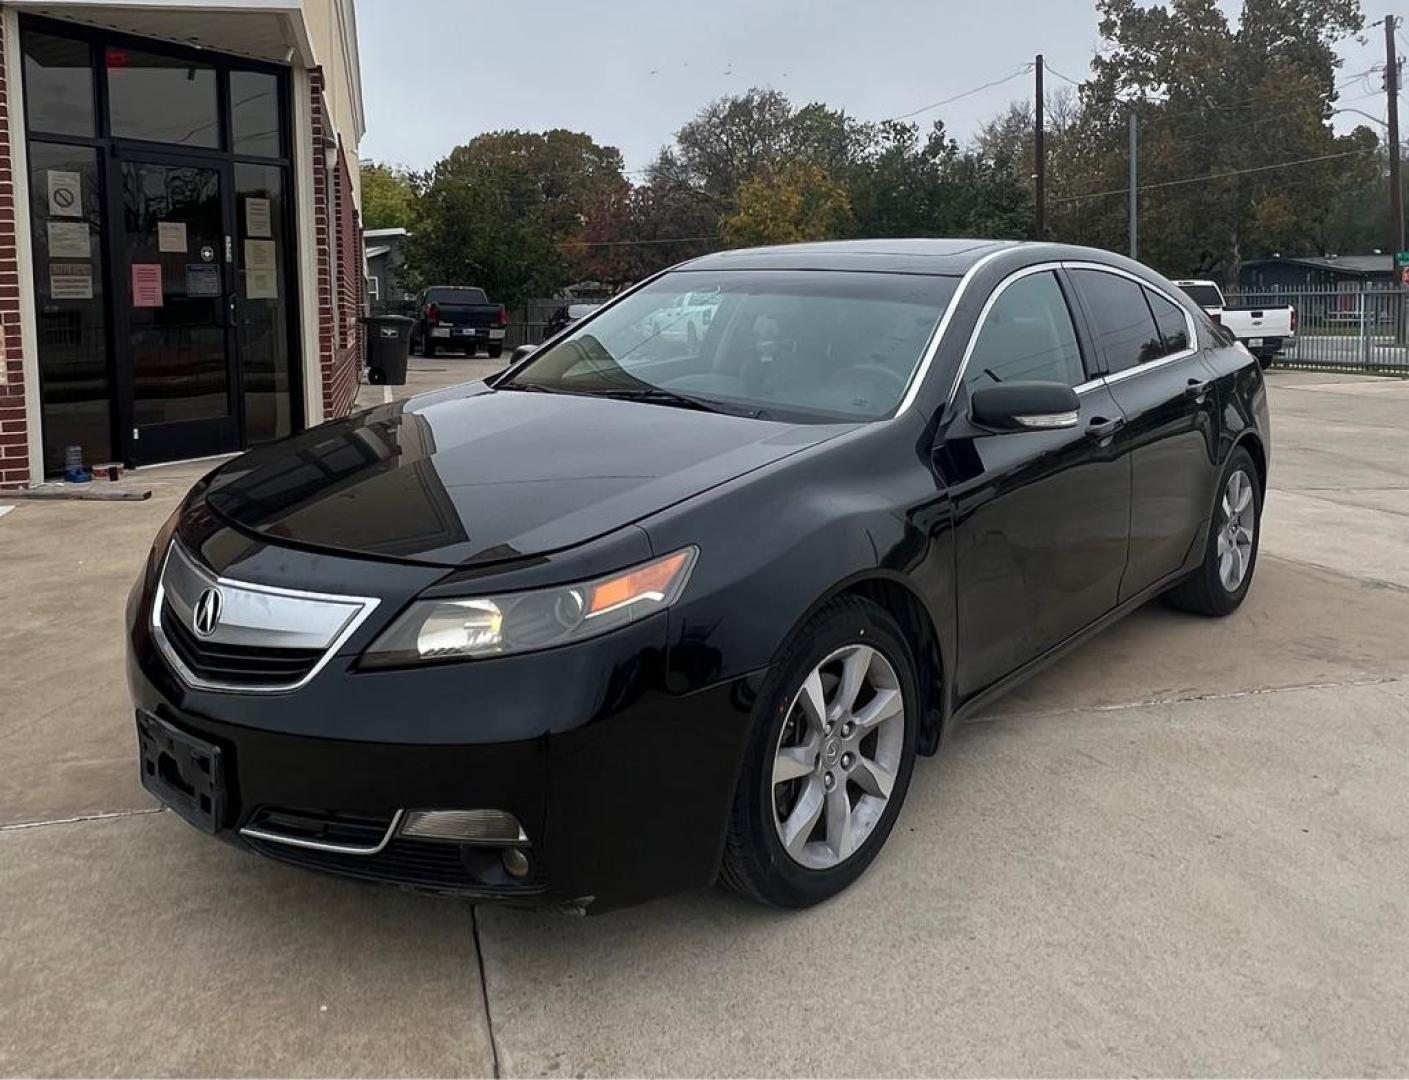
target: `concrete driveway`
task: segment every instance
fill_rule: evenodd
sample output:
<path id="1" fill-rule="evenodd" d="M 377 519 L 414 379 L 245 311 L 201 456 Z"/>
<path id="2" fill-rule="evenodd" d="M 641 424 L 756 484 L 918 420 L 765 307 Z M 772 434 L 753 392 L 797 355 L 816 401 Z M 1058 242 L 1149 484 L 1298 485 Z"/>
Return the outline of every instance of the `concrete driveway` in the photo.
<path id="1" fill-rule="evenodd" d="M 0 1073 L 109 1075 L 816 1074 L 1402 1074 L 1409 1070 L 1409 429 L 1409 382 L 1274 373 L 1275 454 L 1258 580 L 1240 613 L 1215 623 L 1150 606 L 1053 667 L 956 736 L 940 758 L 921 762 L 896 832 L 870 873 L 843 897 L 810 912 L 783 915 L 712 890 L 587 920 L 483 908 L 308 875 L 212 842 L 153 805 L 137 783 L 120 651 L 122 601 L 153 533 L 204 465 L 143 471 L 148 503 L 20 503 L 0 520 L 0 1032 Z M 492 366 L 442 359 L 416 362 L 415 387 L 449 383 Z"/>

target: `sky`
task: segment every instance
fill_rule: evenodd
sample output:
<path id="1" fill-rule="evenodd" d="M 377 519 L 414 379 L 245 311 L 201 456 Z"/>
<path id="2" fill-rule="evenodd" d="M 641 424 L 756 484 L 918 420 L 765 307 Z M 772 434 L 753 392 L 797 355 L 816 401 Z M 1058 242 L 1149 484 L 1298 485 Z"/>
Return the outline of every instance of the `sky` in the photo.
<path id="1" fill-rule="evenodd" d="M 578 129 L 623 152 L 627 170 L 641 170 L 708 101 L 757 86 L 779 89 L 797 105 L 817 100 L 866 121 L 898 116 L 997 80 L 1014 78 L 913 118 L 924 128 L 937 117 L 962 141 L 1010 102 L 1032 98 L 1032 74 L 1018 74 L 1041 50 L 1050 69 L 1081 81 L 1100 42 L 1093 0 L 608 0 L 518 0 L 356 0 L 367 129 L 361 157 L 422 170 L 481 131 Z M 1344 45 L 1341 81 L 1384 61 L 1383 29 L 1376 28 Z M 1385 100 L 1377 73 L 1342 89 L 1340 104 L 1384 118 Z M 1390 11 L 1409 16 L 1409 5 L 1388 0 L 1361 0 L 1368 23 Z M 1342 131 L 1369 120 L 1349 113 L 1336 121 Z M 1232 15 L 1239 5 L 1230 0 L 1221 5 Z M 1398 46 L 1409 53 L 1409 29 Z"/>

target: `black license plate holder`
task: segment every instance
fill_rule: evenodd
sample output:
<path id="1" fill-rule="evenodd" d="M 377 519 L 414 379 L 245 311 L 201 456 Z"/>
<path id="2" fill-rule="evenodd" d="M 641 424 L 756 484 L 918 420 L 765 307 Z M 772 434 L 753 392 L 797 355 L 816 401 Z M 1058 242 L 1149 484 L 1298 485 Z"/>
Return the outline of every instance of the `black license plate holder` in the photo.
<path id="1" fill-rule="evenodd" d="M 138 709 L 136 716 L 139 748 L 139 766 L 141 783 L 150 793 L 192 825 L 209 833 L 215 833 L 221 828 L 225 813 L 225 788 L 222 755 L 219 747 L 185 732 L 153 714 Z"/>

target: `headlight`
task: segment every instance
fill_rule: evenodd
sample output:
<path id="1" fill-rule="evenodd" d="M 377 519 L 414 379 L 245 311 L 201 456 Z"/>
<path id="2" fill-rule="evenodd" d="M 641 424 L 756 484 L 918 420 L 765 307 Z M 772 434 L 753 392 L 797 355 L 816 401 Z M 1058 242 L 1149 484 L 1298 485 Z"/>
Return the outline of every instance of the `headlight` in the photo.
<path id="1" fill-rule="evenodd" d="M 534 651 L 590 638 L 646 617 L 669 606 L 683 592 L 698 554 L 693 546 L 622 572 L 587 582 L 532 591 L 459 599 L 416 601 L 369 647 L 362 659 L 363 667 L 389 667 L 447 660 L 487 657 Z"/>

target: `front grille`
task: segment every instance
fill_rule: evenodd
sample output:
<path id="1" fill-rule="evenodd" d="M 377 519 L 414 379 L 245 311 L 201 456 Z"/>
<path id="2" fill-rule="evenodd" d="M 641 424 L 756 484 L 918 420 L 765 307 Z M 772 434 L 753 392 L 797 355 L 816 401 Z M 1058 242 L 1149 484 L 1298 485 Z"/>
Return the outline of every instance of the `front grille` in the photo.
<path id="1" fill-rule="evenodd" d="M 161 612 L 161 628 L 175 654 L 190 672 L 203 682 L 235 686 L 294 685 L 310 673 L 322 657 L 324 651 L 317 649 L 257 647 L 219 643 L 198 638 L 187 628 L 169 602 L 163 602 Z"/>
<path id="2" fill-rule="evenodd" d="M 532 877 L 522 882 L 509 877 L 500 863 L 500 849 L 440 842 L 394 838 L 379 852 L 367 856 L 307 849 L 245 836 L 245 842 L 259 853 L 296 866 L 362 880 L 394 884 L 435 891 L 482 897 L 531 896 L 544 891 L 536 858 Z"/>

